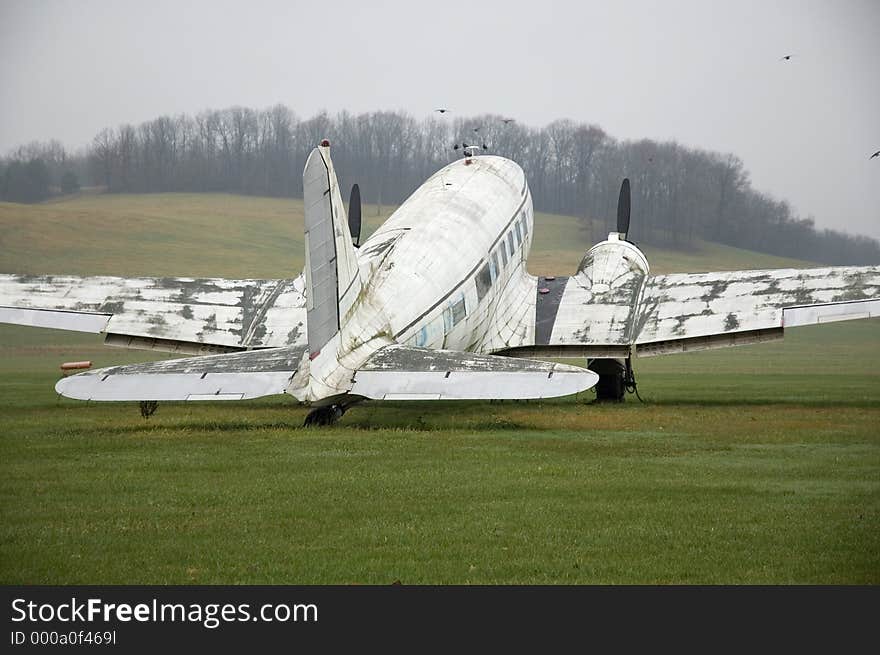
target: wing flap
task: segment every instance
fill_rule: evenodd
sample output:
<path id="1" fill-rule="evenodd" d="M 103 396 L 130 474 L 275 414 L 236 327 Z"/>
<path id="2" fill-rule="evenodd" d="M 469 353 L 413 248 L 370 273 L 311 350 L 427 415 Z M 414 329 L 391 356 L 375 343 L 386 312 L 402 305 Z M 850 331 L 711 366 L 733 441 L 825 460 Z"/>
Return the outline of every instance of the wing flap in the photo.
<path id="1" fill-rule="evenodd" d="M 303 345 L 290 347 L 188 358 L 112 367 L 85 372 L 62 379 L 56 385 L 56 391 L 66 397 L 84 400 L 107 401 L 139 401 L 144 400 L 181 401 L 204 400 L 240 400 L 284 393 L 291 379 L 295 375 L 306 349 Z"/>
<path id="2" fill-rule="evenodd" d="M 455 351 L 433 350 L 395 345 L 380 349 L 355 375 L 351 393 L 372 399 L 383 400 L 454 400 L 477 399 L 534 399 L 571 395 L 590 388 L 598 382 L 598 376 L 590 370 L 556 363 Z"/>

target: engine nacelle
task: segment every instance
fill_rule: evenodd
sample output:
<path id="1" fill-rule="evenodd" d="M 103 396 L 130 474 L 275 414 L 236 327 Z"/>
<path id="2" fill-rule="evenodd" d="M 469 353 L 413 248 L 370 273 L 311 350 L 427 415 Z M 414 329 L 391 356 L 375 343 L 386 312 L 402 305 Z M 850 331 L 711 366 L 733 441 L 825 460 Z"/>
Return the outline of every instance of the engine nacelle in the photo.
<path id="1" fill-rule="evenodd" d="M 633 290 L 640 291 L 649 273 L 649 265 L 643 253 L 633 244 L 620 238 L 618 233 L 612 231 L 606 241 L 601 242 L 588 250 L 578 267 L 578 274 L 582 274 L 591 281 L 590 290 L 594 296 L 610 294 L 613 299 L 622 294 L 627 298 L 632 298 Z"/>

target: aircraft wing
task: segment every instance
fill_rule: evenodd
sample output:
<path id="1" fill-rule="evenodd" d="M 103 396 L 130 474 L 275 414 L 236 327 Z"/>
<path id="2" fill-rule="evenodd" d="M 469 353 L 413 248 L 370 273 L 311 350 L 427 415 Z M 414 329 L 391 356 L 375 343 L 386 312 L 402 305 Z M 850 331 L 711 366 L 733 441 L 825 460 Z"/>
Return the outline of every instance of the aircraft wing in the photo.
<path id="1" fill-rule="evenodd" d="M 634 332 L 638 355 L 642 356 L 670 352 L 737 345 L 781 337 L 783 328 L 829 322 L 880 316 L 880 266 L 866 267 L 834 267 L 810 269 L 790 269 L 659 275 L 648 278 L 635 317 Z"/>
<path id="2" fill-rule="evenodd" d="M 56 385 L 56 391 L 66 397 L 84 400 L 107 401 L 153 401 L 240 400 L 284 393 L 300 366 L 307 349 L 305 345 L 296 346 L 212 355 L 119 366 L 88 371 L 61 379 Z"/>
<path id="3" fill-rule="evenodd" d="M 0 274 L 0 322 L 96 333 L 107 332 L 107 344 L 197 353 L 260 347 L 277 347 L 306 343 L 304 285 L 302 276 L 293 279 L 233 280 L 214 278 L 146 278 L 43 276 Z"/>
<path id="4" fill-rule="evenodd" d="M 355 373 L 351 393 L 372 399 L 385 400 L 523 399 L 545 398 L 569 395 L 591 388 L 598 380 L 598 375 L 587 369 L 549 362 L 446 350 L 436 350 L 398 345 L 391 345 L 379 350 Z"/>
<path id="5" fill-rule="evenodd" d="M 640 356 L 746 344 L 781 338 L 785 327 L 880 316 L 880 267 L 840 267 L 688 273 L 649 276 L 622 257 L 619 264 L 601 284 L 583 272 L 571 277 L 542 278 L 538 282 L 534 345 L 542 356 L 626 357 L 634 344 Z"/>

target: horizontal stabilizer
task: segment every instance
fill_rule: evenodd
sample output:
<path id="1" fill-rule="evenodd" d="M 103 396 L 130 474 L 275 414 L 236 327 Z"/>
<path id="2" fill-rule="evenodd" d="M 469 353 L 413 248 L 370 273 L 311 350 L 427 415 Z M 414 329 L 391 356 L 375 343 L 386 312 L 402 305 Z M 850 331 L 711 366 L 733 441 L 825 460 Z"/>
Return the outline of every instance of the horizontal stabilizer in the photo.
<path id="1" fill-rule="evenodd" d="M 386 347 L 379 351 L 356 372 L 351 393 L 375 400 L 453 400 L 476 399 L 536 399 L 570 395 L 591 388 L 598 380 L 598 375 L 587 369 L 548 362 L 455 351 L 435 350 L 395 345 Z"/>
<path id="2" fill-rule="evenodd" d="M 305 345 L 280 348 L 187 358 L 112 367 L 85 372 L 62 379 L 56 385 L 56 391 L 66 397 L 83 400 L 108 401 L 125 401 L 158 400 L 167 401 L 209 400 L 240 400 L 284 393 L 306 350 Z"/>

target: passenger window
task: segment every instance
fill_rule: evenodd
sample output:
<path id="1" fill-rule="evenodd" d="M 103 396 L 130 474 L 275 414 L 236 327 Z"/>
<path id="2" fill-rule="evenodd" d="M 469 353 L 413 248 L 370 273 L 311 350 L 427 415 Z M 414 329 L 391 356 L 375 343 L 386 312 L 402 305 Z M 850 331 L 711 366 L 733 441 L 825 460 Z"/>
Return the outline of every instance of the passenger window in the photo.
<path id="1" fill-rule="evenodd" d="M 506 245 L 506 241 L 502 240 L 500 249 L 502 261 L 503 265 L 506 266 L 508 261 L 508 257 Z"/>
<path id="2" fill-rule="evenodd" d="M 479 302 L 484 297 L 490 288 L 492 283 L 492 279 L 489 262 L 484 266 L 476 276 L 476 288 Z"/>
<path id="3" fill-rule="evenodd" d="M 498 273 L 498 263 L 497 252 L 492 253 L 490 261 L 490 277 L 492 284 L 497 279 Z"/>
<path id="4" fill-rule="evenodd" d="M 460 299 L 452 306 L 452 315 L 453 325 L 456 325 L 463 320 L 466 316 L 466 309 L 465 298 L 463 294 Z"/>
<path id="5" fill-rule="evenodd" d="M 522 238 L 520 225 L 518 221 L 515 224 L 515 230 L 517 242 L 517 244 L 519 247 L 522 243 Z"/>
<path id="6" fill-rule="evenodd" d="M 417 334 L 416 341 L 416 347 L 423 347 L 427 343 L 427 339 L 428 331 L 427 326 L 423 326 Z"/>
<path id="7" fill-rule="evenodd" d="M 511 230 L 508 234 L 508 241 L 510 254 L 512 259 L 515 252 L 514 236 L 514 232 Z"/>
<path id="8" fill-rule="evenodd" d="M 444 332 L 449 333 L 453 326 L 453 311 L 451 307 L 447 307 L 443 313 Z"/>

